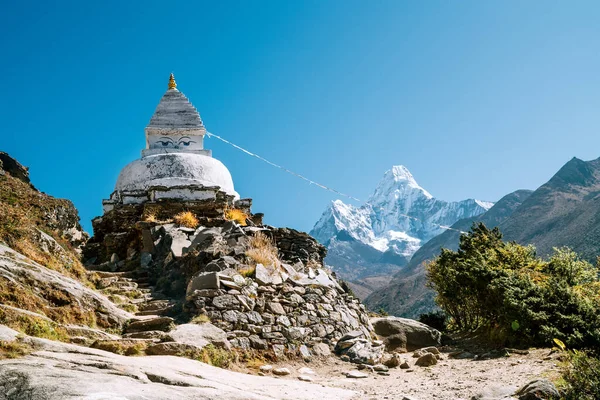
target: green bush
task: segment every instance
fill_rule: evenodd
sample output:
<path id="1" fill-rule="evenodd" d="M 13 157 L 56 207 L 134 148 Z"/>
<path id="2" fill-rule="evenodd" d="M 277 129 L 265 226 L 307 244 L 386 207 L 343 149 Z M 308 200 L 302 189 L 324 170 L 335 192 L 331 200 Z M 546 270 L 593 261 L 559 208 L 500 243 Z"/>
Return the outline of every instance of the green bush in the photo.
<path id="1" fill-rule="evenodd" d="M 570 249 L 556 249 L 549 261 L 537 258 L 534 247 L 503 242 L 501 234 L 497 227 L 491 230 L 481 223 L 472 227 L 471 232 L 461 236 L 458 251 L 442 250 L 440 255 L 427 266 L 429 284 L 437 293 L 436 302 L 451 318 L 451 325 L 458 330 L 486 332 L 495 344 L 549 345 L 554 337 L 562 340 L 571 348 L 592 348 L 600 346 L 600 286 L 598 268 L 580 259 Z"/>
<path id="2" fill-rule="evenodd" d="M 593 357 L 585 352 L 571 351 L 569 354 L 569 363 L 564 372 L 563 377 L 564 383 L 562 388 L 563 396 L 562 398 L 566 400 L 595 400 L 600 399 L 600 359 Z"/>
<path id="3" fill-rule="evenodd" d="M 441 332 L 443 332 L 447 330 L 448 319 L 448 315 L 442 311 L 432 312 L 419 315 L 419 322 L 423 323 Z"/>

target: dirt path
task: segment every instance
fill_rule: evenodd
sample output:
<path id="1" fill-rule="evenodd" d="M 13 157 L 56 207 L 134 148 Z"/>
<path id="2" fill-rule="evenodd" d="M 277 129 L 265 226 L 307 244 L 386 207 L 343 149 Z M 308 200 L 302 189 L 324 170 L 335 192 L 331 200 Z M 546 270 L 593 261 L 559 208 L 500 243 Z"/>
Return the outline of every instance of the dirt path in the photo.
<path id="1" fill-rule="evenodd" d="M 444 400 L 470 400 L 472 396 L 487 391 L 491 394 L 507 387 L 519 387 L 536 378 L 555 378 L 559 375 L 558 361 L 553 357 L 549 359 L 550 349 L 533 349 L 526 355 L 513 354 L 508 357 L 484 360 L 460 359 L 448 358 L 448 354 L 443 354 L 443 359 L 437 365 L 426 368 L 414 366 L 415 358 L 409 353 L 405 356 L 412 368 L 406 370 L 395 368 L 389 370 L 389 376 L 383 376 L 364 370 L 368 374 L 368 378 L 358 379 L 345 378 L 345 373 L 356 369 L 355 365 L 341 361 L 333 357 L 323 361 L 287 363 L 283 362 L 274 366 L 290 368 L 292 374 L 281 379 L 298 379 L 299 375 L 298 370 L 303 367 L 311 368 L 316 374 L 311 375 L 313 382 L 324 386 L 350 389 L 359 393 L 357 399 L 392 399 L 402 400 L 406 395 L 411 399 L 425 400 L 429 399 Z"/>

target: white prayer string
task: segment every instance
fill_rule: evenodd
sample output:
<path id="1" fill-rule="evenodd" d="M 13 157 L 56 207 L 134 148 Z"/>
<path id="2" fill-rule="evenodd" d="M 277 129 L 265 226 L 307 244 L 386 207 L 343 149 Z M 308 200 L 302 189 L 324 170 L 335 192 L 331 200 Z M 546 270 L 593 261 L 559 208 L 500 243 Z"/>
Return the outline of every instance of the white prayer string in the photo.
<path id="1" fill-rule="evenodd" d="M 272 166 L 282 170 L 311 184 L 344 197 L 348 198 L 372 207 L 373 208 L 378 208 L 384 211 L 386 210 L 384 208 L 375 206 L 365 201 L 363 201 L 356 197 L 346 194 L 322 184 L 319 183 L 291 170 L 268 160 L 261 156 L 239 146 L 213 133 L 207 131 L 206 134 L 209 138 L 213 137 L 241 151 L 266 163 Z M 427 222 L 430 224 L 446 230 L 450 230 L 458 232 L 462 234 L 466 234 L 466 232 L 443 225 L 430 222 Z M 414 220 L 418 221 L 425 224 L 426 222 L 416 217 L 400 213 L 398 215 Z"/>

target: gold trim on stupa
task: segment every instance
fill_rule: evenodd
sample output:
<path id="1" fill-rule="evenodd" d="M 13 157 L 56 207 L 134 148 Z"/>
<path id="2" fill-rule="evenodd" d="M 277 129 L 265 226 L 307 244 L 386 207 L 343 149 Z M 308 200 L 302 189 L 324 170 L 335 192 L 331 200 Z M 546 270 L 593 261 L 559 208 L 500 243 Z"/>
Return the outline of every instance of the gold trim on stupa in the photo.
<path id="1" fill-rule="evenodd" d="M 175 89 L 177 88 L 177 84 L 175 80 L 173 72 L 172 74 L 171 72 L 168 85 L 168 89 Z"/>

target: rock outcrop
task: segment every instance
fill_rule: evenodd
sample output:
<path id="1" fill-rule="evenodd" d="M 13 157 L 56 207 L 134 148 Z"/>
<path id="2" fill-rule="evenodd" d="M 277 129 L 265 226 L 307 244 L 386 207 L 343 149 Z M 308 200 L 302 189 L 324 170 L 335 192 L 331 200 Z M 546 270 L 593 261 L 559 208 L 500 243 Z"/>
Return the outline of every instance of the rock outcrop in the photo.
<path id="1" fill-rule="evenodd" d="M 386 347 L 386 351 L 394 351 L 407 352 L 430 346 L 437 346 L 441 345 L 441 333 L 425 324 L 410 319 L 395 317 L 384 317 L 380 318 L 376 318 L 371 321 L 377 335 L 383 339 Z"/>
<path id="2" fill-rule="evenodd" d="M 25 357 L 0 362 L 0 399 L 59 400 L 67 398 L 106 399 L 151 399 L 155 400 L 180 399 L 213 399 L 217 398 L 232 399 L 278 399 L 291 398 L 305 400 L 332 398 L 343 400 L 355 398 L 357 392 L 292 380 L 284 380 L 268 377 L 261 377 L 224 370 L 190 359 L 169 356 L 127 357 L 100 350 L 35 338 L 26 338 L 22 341 L 37 350 Z"/>

